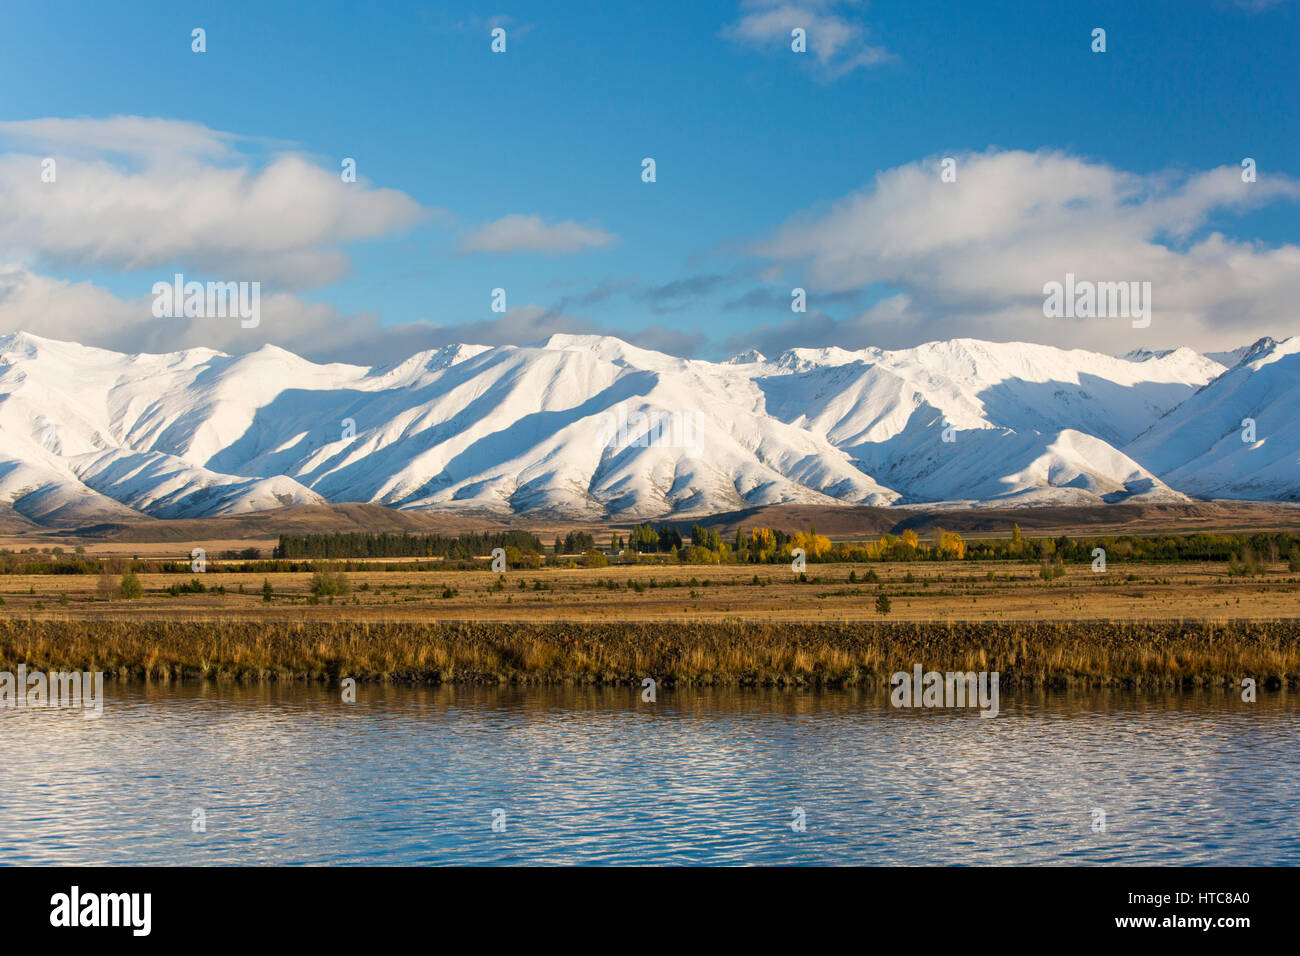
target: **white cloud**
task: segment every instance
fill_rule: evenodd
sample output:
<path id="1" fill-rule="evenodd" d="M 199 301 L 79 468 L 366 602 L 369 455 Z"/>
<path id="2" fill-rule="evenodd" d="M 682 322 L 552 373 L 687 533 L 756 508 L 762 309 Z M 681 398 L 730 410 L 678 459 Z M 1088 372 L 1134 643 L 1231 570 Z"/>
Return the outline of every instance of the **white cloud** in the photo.
<path id="1" fill-rule="evenodd" d="M 1228 348 L 1255 334 L 1286 334 L 1295 320 L 1294 303 L 1300 300 L 1300 246 L 1271 247 L 1230 239 L 1217 232 L 1199 235 L 1212 216 L 1300 198 L 1300 183 L 1275 175 L 1244 184 L 1235 165 L 1192 174 L 1137 175 L 1057 152 L 992 151 L 958 156 L 958 182 L 942 183 L 937 159 L 914 163 L 880 173 L 868 188 L 787 224 L 755 248 L 762 257 L 801 272 L 812 310 L 819 294 L 877 287 L 900 294 L 887 313 L 892 328 L 912 328 L 914 341 L 955 336 L 1025 339 L 1125 351 L 1136 343 Z M 1043 284 L 1062 280 L 1067 272 L 1096 281 L 1151 281 L 1155 314 L 1150 328 L 1138 331 L 1116 318 L 1053 320 L 1042 316 Z M 854 319 L 855 337 L 881 317 L 869 314 Z"/>
<path id="2" fill-rule="evenodd" d="M 492 345 L 528 345 L 560 332 L 579 334 L 615 334 L 635 344 L 675 354 L 690 354 L 702 345 L 704 334 L 652 326 L 636 330 L 612 330 L 555 309 L 527 303 L 492 319 L 443 324 L 423 320 L 384 327 L 376 313 L 345 315 L 330 305 L 308 302 L 285 292 L 262 295 L 260 324 L 254 329 L 243 329 L 238 318 L 154 318 L 151 295 L 125 300 L 88 281 L 74 282 L 43 275 L 17 264 L 0 264 L 0 334 L 25 331 L 44 337 L 130 353 L 143 352 L 162 353 L 203 346 L 241 355 L 270 343 L 317 361 L 340 361 L 357 364 L 384 364 L 403 359 L 421 350 L 457 343 Z"/>
<path id="3" fill-rule="evenodd" d="M 831 11 L 844 4 L 831 0 L 747 0 L 741 7 L 747 12 L 736 22 L 725 27 L 722 35 L 736 42 L 756 48 L 791 53 L 794 28 L 802 28 L 806 34 L 807 49 L 825 75 L 832 78 L 840 77 L 860 67 L 869 67 L 891 60 L 894 56 L 880 46 L 869 44 L 867 27 Z"/>
<path id="4" fill-rule="evenodd" d="M 248 352 L 270 342 L 298 351 L 306 341 L 316 348 L 335 342 L 362 339 L 378 325 L 374 318 L 343 317 L 331 306 L 307 302 L 291 294 L 262 292 L 261 321 L 256 329 L 243 329 L 238 318 L 155 318 L 152 313 L 152 294 L 126 300 L 89 281 L 72 281 L 43 275 L 18 264 L 0 264 L 0 334 L 25 330 L 41 336 L 127 352 L 153 351 L 162 352 L 201 346 L 237 353 Z"/>
<path id="5" fill-rule="evenodd" d="M 465 238 L 460 247 L 462 252 L 497 254 L 525 253 L 565 254 L 606 246 L 616 241 L 617 237 L 596 227 L 584 226 L 572 221 L 564 221 L 549 225 L 536 215 L 510 214 L 483 226 Z"/>
<path id="6" fill-rule="evenodd" d="M 235 134 L 211 129 L 194 122 L 139 116 L 116 116 L 107 118 L 49 118 L 0 122 L 0 138 L 20 144 L 56 150 L 76 155 L 93 156 L 104 154 L 133 157 L 157 163 L 182 157 L 189 159 L 224 159 L 234 155 L 236 145 L 246 139 Z"/>
<path id="7" fill-rule="evenodd" d="M 89 267 L 136 271 L 177 264 L 189 270 L 232 280 L 276 282 L 291 287 L 322 285 L 348 273 L 348 259 L 337 247 L 348 241 L 384 236 L 415 224 L 427 211 L 403 192 L 341 181 L 339 171 L 322 168 L 295 154 L 278 155 L 259 167 L 232 152 L 234 137 L 190 123 L 121 116 L 110 120 L 43 120 L 3 124 L 0 134 L 44 150 L 40 155 L 0 154 L 0 253 L 26 262 L 46 262 L 61 268 Z M 42 182 L 42 157 L 54 157 L 58 175 L 54 183 Z"/>

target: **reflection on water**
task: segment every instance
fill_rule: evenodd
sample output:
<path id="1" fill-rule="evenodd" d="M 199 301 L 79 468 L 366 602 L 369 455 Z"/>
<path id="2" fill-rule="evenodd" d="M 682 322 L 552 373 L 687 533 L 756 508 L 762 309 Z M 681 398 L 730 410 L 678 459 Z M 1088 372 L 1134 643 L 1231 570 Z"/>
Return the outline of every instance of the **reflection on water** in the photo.
<path id="1" fill-rule="evenodd" d="M 8 863 L 373 863 L 980 864 L 1013 862 L 1291 864 L 1300 863 L 1300 758 L 1296 694 L 1262 692 L 1254 705 L 1223 692 L 1002 694 L 1003 715 L 990 721 L 972 711 L 892 710 L 885 695 L 859 691 L 674 690 L 661 688 L 655 705 L 640 702 L 640 688 L 521 689 L 360 687 L 356 704 L 343 704 L 337 690 L 301 686 L 155 685 L 108 683 L 104 717 L 91 721 L 73 712 L 0 710 L 6 765 L 0 796 L 0 861 Z M 190 832 L 193 809 L 205 810 L 207 832 Z M 796 806 L 806 813 L 806 831 L 791 829 Z M 505 832 L 492 831 L 494 809 L 505 810 Z M 1096 808 L 1105 811 L 1105 832 L 1093 832 Z"/>

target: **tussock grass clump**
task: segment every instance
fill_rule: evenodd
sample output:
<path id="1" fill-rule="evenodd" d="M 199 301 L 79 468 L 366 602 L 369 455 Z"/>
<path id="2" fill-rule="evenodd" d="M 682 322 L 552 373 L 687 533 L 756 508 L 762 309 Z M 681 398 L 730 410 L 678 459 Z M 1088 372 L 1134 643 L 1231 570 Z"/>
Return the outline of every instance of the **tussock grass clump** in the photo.
<path id="1" fill-rule="evenodd" d="M 1243 677 L 1253 677 L 1263 686 L 1300 685 L 1300 625 L 1274 622 L 1189 623 L 955 622 L 951 623 L 885 622 L 798 624 L 763 622 L 516 623 L 283 621 L 19 620 L 0 620 L 0 669 L 13 670 L 19 662 L 41 670 L 97 669 L 123 677 L 158 679 L 335 680 L 341 677 L 412 682 L 637 683 L 646 675 L 668 683 L 759 685 L 884 686 L 893 672 L 913 669 L 999 671 L 1004 686 L 1237 686 Z"/>

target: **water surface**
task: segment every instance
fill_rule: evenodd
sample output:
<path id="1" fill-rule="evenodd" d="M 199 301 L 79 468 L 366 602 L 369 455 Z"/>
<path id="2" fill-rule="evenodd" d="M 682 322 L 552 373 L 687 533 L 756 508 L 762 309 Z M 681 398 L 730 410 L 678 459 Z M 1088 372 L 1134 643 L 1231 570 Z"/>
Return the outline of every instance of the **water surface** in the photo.
<path id="1" fill-rule="evenodd" d="M 337 689 L 284 685 L 152 685 L 108 682 L 104 717 L 95 721 L 69 711 L 0 710 L 6 770 L 0 793 L 0 860 L 10 863 L 273 864 L 967 864 L 1048 863 L 1294 864 L 1300 862 L 1300 697 L 1263 691 L 1254 705 L 1222 692 L 1002 694 L 1002 716 L 982 720 L 976 711 L 896 710 L 872 691 L 659 690 L 657 703 L 642 703 L 639 688 L 359 688 L 356 703 L 344 704 Z M 194 809 L 203 809 L 207 832 L 192 832 Z M 504 832 L 493 831 L 494 810 L 504 811 Z M 791 828 L 801 808 L 807 829 Z"/>

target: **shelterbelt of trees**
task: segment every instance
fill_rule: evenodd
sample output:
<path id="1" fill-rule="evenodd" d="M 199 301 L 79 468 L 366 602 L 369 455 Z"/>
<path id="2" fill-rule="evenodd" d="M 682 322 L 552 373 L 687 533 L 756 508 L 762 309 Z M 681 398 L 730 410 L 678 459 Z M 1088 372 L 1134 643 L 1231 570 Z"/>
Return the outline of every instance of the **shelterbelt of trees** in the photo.
<path id="1" fill-rule="evenodd" d="M 417 557 L 440 557 L 453 560 L 466 560 L 490 553 L 495 548 L 512 548 L 541 554 L 543 546 L 538 536 L 522 531 L 506 531 L 493 533 L 466 533 L 451 538 L 435 534 L 419 535 L 382 533 L 378 534 L 359 533 L 331 534 L 281 535 L 272 556 L 277 559 Z"/>
<path id="2" fill-rule="evenodd" d="M 1135 535 L 1025 538 L 1016 524 L 1009 538 L 965 540 L 961 535 L 937 529 L 923 540 L 913 529 L 868 540 L 833 542 L 815 530 L 791 533 L 766 527 L 738 528 L 730 545 L 722 542 L 717 531 L 709 531 L 696 524 L 687 544 L 674 529 L 663 524 L 657 529 L 648 524 L 634 528 L 630 541 L 632 551 L 676 554 L 687 563 L 781 563 L 791 560 L 794 549 L 802 549 L 808 562 L 934 561 L 995 560 L 1092 562 L 1096 548 L 1103 548 L 1111 559 L 1158 562 L 1181 561 L 1221 561 L 1248 567 L 1285 560 L 1300 571 L 1300 535 L 1285 532 L 1248 534 Z"/>

